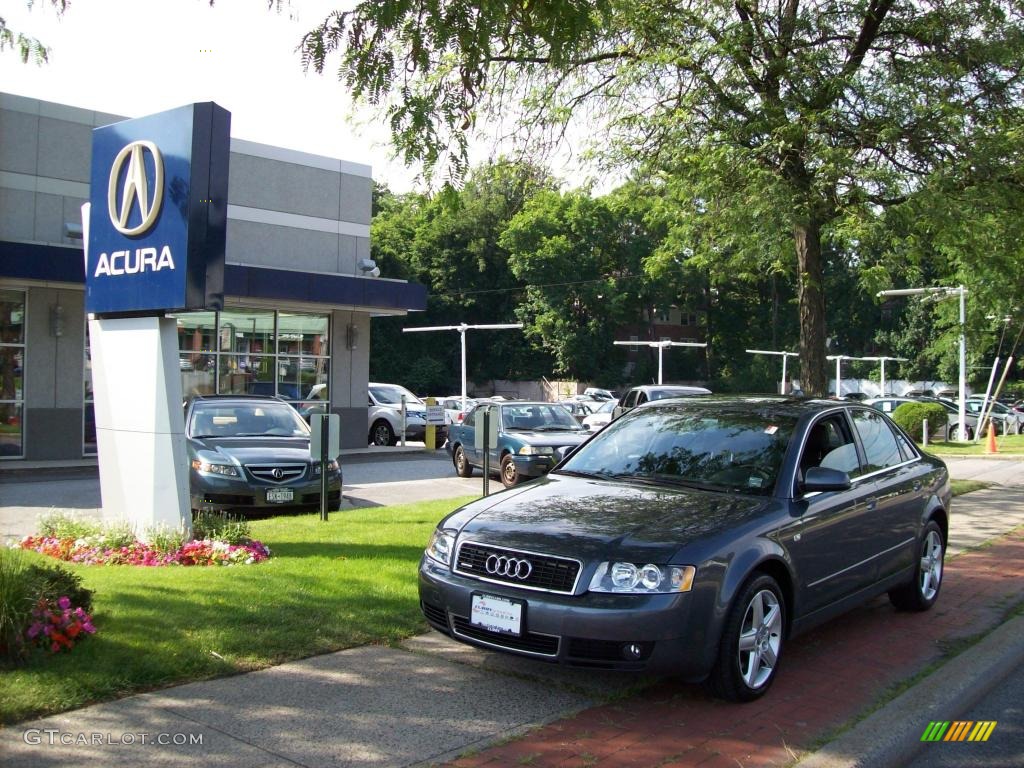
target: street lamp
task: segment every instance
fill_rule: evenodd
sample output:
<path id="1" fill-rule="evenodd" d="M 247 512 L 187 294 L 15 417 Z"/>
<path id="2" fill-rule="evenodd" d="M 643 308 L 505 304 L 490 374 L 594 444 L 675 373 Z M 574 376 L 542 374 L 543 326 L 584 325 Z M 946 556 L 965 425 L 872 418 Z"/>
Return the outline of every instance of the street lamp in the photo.
<path id="1" fill-rule="evenodd" d="M 836 361 L 836 376 L 835 395 L 837 399 L 841 399 L 841 362 L 844 360 L 869 360 L 873 358 L 848 356 L 846 355 L 830 355 L 826 359 Z"/>
<path id="2" fill-rule="evenodd" d="M 459 325 L 448 326 L 403 328 L 403 332 L 419 332 L 453 330 L 459 331 L 461 339 L 461 411 L 466 412 L 467 396 L 466 336 L 466 330 L 488 329 L 492 330 L 505 329 L 519 329 L 523 328 L 523 323 L 505 324 L 468 325 L 463 323 Z"/>
<path id="3" fill-rule="evenodd" d="M 881 365 L 881 378 L 880 382 L 881 392 L 881 396 L 885 396 L 886 381 L 885 370 L 885 365 L 886 361 L 907 361 L 907 359 L 905 358 L 883 356 L 879 357 L 865 357 L 859 359 L 874 361 L 879 361 Z"/>
<path id="4" fill-rule="evenodd" d="M 782 380 L 780 388 L 780 394 L 786 395 L 787 368 L 787 361 L 788 357 L 798 357 L 799 353 L 795 352 L 781 351 L 775 351 L 751 349 L 747 349 L 746 352 L 752 354 L 761 354 L 782 356 Z"/>
<path id="5" fill-rule="evenodd" d="M 666 347 L 707 347 L 706 343 L 683 342 L 663 341 L 637 341 L 614 341 L 614 345 L 629 346 L 646 346 L 658 349 L 658 383 L 660 386 L 663 382 L 663 352 Z"/>
<path id="6" fill-rule="evenodd" d="M 938 300 L 955 296 L 959 296 L 959 321 L 960 325 L 959 348 L 959 388 L 958 419 L 959 433 L 958 438 L 960 442 L 966 442 L 966 343 L 966 323 L 965 300 L 967 290 L 964 285 L 956 287 L 939 287 L 896 289 L 878 291 L 876 297 L 893 296 L 929 295 Z"/>

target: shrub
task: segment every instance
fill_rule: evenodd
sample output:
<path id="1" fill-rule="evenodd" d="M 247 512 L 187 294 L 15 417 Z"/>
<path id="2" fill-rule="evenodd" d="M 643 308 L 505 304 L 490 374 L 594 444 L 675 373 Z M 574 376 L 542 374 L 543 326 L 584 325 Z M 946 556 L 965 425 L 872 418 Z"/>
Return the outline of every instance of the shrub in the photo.
<path id="1" fill-rule="evenodd" d="M 941 438 L 945 436 L 948 423 L 948 414 L 945 408 L 937 403 L 921 402 L 919 403 L 904 403 L 897 407 L 891 415 L 893 420 L 916 441 L 922 441 L 923 420 L 928 419 L 931 438 L 937 436 Z"/>
<path id="2" fill-rule="evenodd" d="M 12 661 L 21 658 L 25 654 L 24 633 L 31 619 L 32 613 L 38 599 L 37 584 L 30 570 L 28 560 L 21 551 L 0 546 L 0 658 L 6 661 Z"/>
<path id="3" fill-rule="evenodd" d="M 37 596 L 45 600 L 55 603 L 62 597 L 67 597 L 74 606 L 81 608 L 86 612 L 91 611 L 93 591 L 82 586 L 82 577 L 57 564 L 48 564 L 32 563 L 28 565 L 28 570 L 37 587 Z"/>
<path id="4" fill-rule="evenodd" d="M 202 510 L 193 513 L 193 537 L 197 540 L 221 540 L 233 545 L 244 544 L 250 540 L 250 527 L 247 521 L 220 510 L 216 511 Z"/>
<path id="5" fill-rule="evenodd" d="M 102 526 L 95 521 L 73 517 L 65 513 L 51 513 L 40 518 L 39 525 L 39 534 L 47 538 L 64 539 L 80 539 L 99 534 L 102 530 Z"/>

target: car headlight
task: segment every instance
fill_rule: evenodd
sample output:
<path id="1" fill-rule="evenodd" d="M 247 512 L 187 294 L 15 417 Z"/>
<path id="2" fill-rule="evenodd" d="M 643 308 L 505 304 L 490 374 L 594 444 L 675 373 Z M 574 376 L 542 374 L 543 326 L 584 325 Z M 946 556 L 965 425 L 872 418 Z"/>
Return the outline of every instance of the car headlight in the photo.
<path id="1" fill-rule="evenodd" d="M 450 566 L 456 537 L 454 532 L 446 531 L 436 528 L 425 550 L 427 555 L 432 559 L 446 566 Z"/>
<path id="2" fill-rule="evenodd" d="M 692 566 L 660 566 L 649 563 L 642 565 L 626 562 L 601 562 L 590 583 L 589 590 L 593 592 L 641 594 L 687 592 L 691 589 L 696 569 Z"/>
<path id="3" fill-rule="evenodd" d="M 338 462 L 335 460 L 329 460 L 327 463 L 327 467 L 329 472 L 338 472 Z M 316 462 L 313 467 L 313 472 L 316 476 L 321 474 L 321 462 Z"/>
<path id="4" fill-rule="evenodd" d="M 209 462 L 198 459 L 194 459 L 191 463 L 192 468 L 198 472 L 206 474 L 237 477 L 239 474 L 237 470 L 233 465 Z"/>
<path id="5" fill-rule="evenodd" d="M 553 455 L 553 448 L 549 446 L 534 446 L 526 445 L 521 447 L 517 452 L 521 455 Z"/>

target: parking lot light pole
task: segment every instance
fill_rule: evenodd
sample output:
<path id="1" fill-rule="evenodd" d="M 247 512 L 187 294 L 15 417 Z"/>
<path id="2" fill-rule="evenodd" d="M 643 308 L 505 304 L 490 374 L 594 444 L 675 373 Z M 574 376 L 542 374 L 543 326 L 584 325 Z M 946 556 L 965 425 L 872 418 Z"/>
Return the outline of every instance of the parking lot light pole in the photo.
<path id="1" fill-rule="evenodd" d="M 707 347 L 706 343 L 664 341 L 641 341 L 614 341 L 614 345 L 627 346 L 646 346 L 658 349 L 658 380 L 657 382 L 660 386 L 663 382 L 663 353 L 665 348 L 670 347 Z"/>
<path id="2" fill-rule="evenodd" d="M 466 330 L 486 330 L 519 329 L 523 327 L 523 323 L 505 324 L 492 324 L 470 325 L 463 323 L 459 325 L 449 326 L 421 327 L 404 328 L 402 332 L 419 332 L 452 330 L 459 331 L 461 339 L 461 411 L 466 412 L 467 394 L 466 334 Z"/>
<path id="3" fill-rule="evenodd" d="M 800 353 L 785 351 L 775 351 L 751 349 L 747 349 L 746 352 L 752 354 L 757 354 L 776 355 L 782 357 L 782 380 L 780 388 L 780 394 L 786 395 L 787 370 L 787 361 L 788 357 L 798 357 Z"/>
<path id="4" fill-rule="evenodd" d="M 877 297 L 896 296 L 927 295 L 933 297 L 938 301 L 955 295 L 959 297 L 959 321 L 960 327 L 959 346 L 958 427 L 959 431 L 958 438 L 959 442 L 966 442 L 966 343 L 966 321 L 965 300 L 967 289 L 962 284 L 957 287 L 937 287 L 881 290 L 876 295 Z"/>
<path id="5" fill-rule="evenodd" d="M 883 398 L 886 394 L 886 384 L 885 365 L 886 361 L 907 361 L 907 359 L 905 358 L 882 356 L 878 357 L 868 357 L 860 358 L 864 360 L 879 361 L 881 366 L 881 376 L 880 380 L 881 394 Z"/>
<path id="6" fill-rule="evenodd" d="M 841 399 L 841 362 L 844 360 L 869 360 L 875 358 L 849 356 L 845 355 L 833 355 L 826 358 L 827 360 L 836 360 L 836 380 L 835 395 L 836 399 Z"/>

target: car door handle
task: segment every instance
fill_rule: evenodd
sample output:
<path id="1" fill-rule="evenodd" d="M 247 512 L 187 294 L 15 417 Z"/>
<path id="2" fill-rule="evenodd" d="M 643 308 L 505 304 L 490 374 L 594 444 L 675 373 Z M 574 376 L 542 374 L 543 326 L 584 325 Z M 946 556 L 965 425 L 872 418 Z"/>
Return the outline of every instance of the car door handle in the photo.
<path id="1" fill-rule="evenodd" d="M 872 511 L 876 509 L 878 500 L 877 497 L 870 497 L 865 500 L 867 510 Z"/>
<path id="2" fill-rule="evenodd" d="M 913 490 L 916 492 L 920 491 L 922 487 L 922 483 L 919 481 L 915 481 L 913 484 Z"/>

